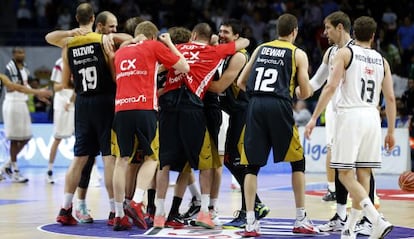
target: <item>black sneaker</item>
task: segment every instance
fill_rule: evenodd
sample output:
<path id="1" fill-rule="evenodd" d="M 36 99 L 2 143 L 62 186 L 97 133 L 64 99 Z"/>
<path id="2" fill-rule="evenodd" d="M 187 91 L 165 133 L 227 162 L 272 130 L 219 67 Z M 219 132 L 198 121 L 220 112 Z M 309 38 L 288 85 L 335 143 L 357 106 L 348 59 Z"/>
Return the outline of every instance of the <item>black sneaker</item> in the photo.
<path id="1" fill-rule="evenodd" d="M 330 201 L 336 201 L 336 192 L 333 192 L 328 189 L 327 193 L 323 196 L 322 200 L 327 202 Z"/>
<path id="2" fill-rule="evenodd" d="M 192 218 L 200 211 L 201 207 L 201 202 L 198 200 L 197 200 L 195 196 L 194 196 L 191 201 L 189 205 L 189 208 L 187 212 L 182 215 L 182 217 L 184 220 L 188 220 Z"/>
<path id="3" fill-rule="evenodd" d="M 232 229 L 236 228 L 237 229 L 241 228 L 245 228 L 246 224 L 247 224 L 246 213 L 246 212 L 242 210 L 239 210 L 234 213 L 235 218 L 231 221 L 223 224 L 222 227 L 226 229 Z"/>

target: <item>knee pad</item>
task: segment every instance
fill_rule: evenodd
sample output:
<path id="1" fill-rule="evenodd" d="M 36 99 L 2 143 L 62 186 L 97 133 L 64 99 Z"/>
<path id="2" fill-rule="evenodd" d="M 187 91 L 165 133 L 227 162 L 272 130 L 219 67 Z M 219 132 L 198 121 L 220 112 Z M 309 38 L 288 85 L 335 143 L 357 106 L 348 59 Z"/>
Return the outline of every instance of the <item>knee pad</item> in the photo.
<path id="1" fill-rule="evenodd" d="M 257 176 L 260 169 L 260 166 L 256 165 L 247 165 L 245 172 L 246 170 L 246 174 L 252 174 L 256 176 Z"/>
<path id="2" fill-rule="evenodd" d="M 290 162 L 291 166 L 292 172 L 305 172 L 305 160 L 303 159 L 300 160 L 295 162 Z"/>

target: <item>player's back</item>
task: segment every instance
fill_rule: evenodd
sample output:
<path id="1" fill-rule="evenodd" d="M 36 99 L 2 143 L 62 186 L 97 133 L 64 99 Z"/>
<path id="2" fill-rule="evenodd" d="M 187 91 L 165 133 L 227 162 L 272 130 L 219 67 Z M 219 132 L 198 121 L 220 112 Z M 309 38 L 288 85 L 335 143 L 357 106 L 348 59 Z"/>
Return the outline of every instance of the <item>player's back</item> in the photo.
<path id="1" fill-rule="evenodd" d="M 261 45 L 258 51 L 256 58 L 254 61 L 252 73 L 250 75 L 247 84 L 247 92 L 251 95 L 272 95 L 284 99 L 291 100 L 293 96 L 294 88 L 296 85 L 296 79 L 295 81 L 296 72 L 295 51 L 297 47 L 291 43 L 286 41 L 275 40 L 275 41 L 268 42 Z"/>
<path id="2" fill-rule="evenodd" d="M 349 46 L 352 52 L 352 56 L 349 65 L 346 69 L 345 77 L 340 87 L 340 97 L 338 101 L 338 108 L 365 107 L 377 107 L 379 103 L 382 82 L 384 78 L 384 62 L 383 58 L 376 50 L 362 47 L 355 45 Z"/>
<path id="3" fill-rule="evenodd" d="M 102 43 L 103 39 L 102 40 L 103 35 L 96 33 L 89 33 L 82 36 L 77 36 L 70 39 L 67 45 L 68 49 L 68 59 L 74 81 L 75 89 L 76 92 L 81 95 L 92 95 L 109 93 L 114 94 L 115 92 L 115 84 L 112 79 L 112 75 L 108 66 Z"/>

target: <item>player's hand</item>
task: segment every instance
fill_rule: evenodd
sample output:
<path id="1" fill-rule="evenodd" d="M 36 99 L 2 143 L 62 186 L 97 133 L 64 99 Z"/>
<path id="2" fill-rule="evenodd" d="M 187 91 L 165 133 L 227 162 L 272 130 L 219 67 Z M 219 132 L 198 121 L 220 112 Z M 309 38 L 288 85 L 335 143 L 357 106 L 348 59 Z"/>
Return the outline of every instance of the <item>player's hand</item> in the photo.
<path id="1" fill-rule="evenodd" d="M 390 134 L 387 133 L 387 134 L 384 139 L 384 146 L 385 150 L 389 153 L 394 148 L 395 144 L 395 140 L 394 135 Z"/>
<path id="2" fill-rule="evenodd" d="M 171 38 L 169 33 L 164 33 L 159 35 L 159 40 L 162 42 L 167 45 L 171 43 L 172 44 Z"/>
<path id="3" fill-rule="evenodd" d="M 37 90 L 36 94 L 35 94 L 37 98 L 41 101 L 45 103 L 50 104 L 50 100 L 49 100 L 52 96 L 53 95 L 52 91 L 51 91 L 48 89 L 40 89 L 38 90 Z"/>
<path id="4" fill-rule="evenodd" d="M 131 42 L 133 43 L 137 43 L 148 39 L 147 38 L 144 34 L 140 34 L 138 35 L 137 36 L 133 38 Z"/>
<path id="5" fill-rule="evenodd" d="M 210 45 L 218 45 L 219 43 L 219 36 L 217 34 L 213 34 L 211 37 L 210 41 Z"/>
<path id="6" fill-rule="evenodd" d="M 316 125 L 316 119 L 315 119 L 312 117 L 309 121 L 305 127 L 305 129 L 304 134 L 305 138 L 309 140 L 310 138 L 310 136 L 312 132 Z"/>
<path id="7" fill-rule="evenodd" d="M 115 44 L 113 39 L 113 35 L 111 34 L 106 34 L 108 35 L 103 35 L 103 44 L 105 52 L 109 55 L 112 53 L 110 52 L 114 52 L 114 48 Z"/>

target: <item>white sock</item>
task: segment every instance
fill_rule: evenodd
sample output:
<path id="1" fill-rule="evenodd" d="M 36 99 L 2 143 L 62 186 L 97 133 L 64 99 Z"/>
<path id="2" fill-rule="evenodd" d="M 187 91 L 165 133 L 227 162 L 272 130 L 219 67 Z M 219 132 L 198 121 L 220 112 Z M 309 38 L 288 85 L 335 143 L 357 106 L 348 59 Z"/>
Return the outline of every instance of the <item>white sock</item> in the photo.
<path id="1" fill-rule="evenodd" d="M 115 203 L 114 198 L 110 198 L 109 201 L 110 211 L 113 212 L 115 211 Z"/>
<path id="2" fill-rule="evenodd" d="M 375 222 L 377 218 L 378 217 L 380 216 L 378 212 L 374 206 L 369 198 L 368 197 L 361 200 L 360 205 L 361 207 L 364 211 L 365 215 L 368 219 L 371 222 Z"/>
<path id="3" fill-rule="evenodd" d="M 354 231 L 355 229 L 356 224 L 359 219 L 361 214 L 361 210 L 356 209 L 352 208 L 351 209 L 350 214 L 345 226 L 345 229 L 350 229 L 348 230 Z"/>
<path id="4" fill-rule="evenodd" d="M 332 192 L 336 192 L 335 182 L 328 182 L 328 190 Z"/>
<path id="5" fill-rule="evenodd" d="M 216 209 L 216 205 L 218 200 L 217 198 L 210 198 L 210 203 L 209 207 L 214 207 L 212 208 Z"/>
<path id="6" fill-rule="evenodd" d="M 135 201 L 137 203 L 141 203 L 143 200 L 143 198 L 145 191 L 141 189 L 137 188 L 133 197 L 133 201 Z"/>
<path id="7" fill-rule="evenodd" d="M 69 193 L 65 193 L 64 196 L 64 201 L 62 207 L 65 209 L 67 209 L 71 207 L 72 206 L 72 202 L 74 195 L 75 194 Z"/>
<path id="8" fill-rule="evenodd" d="M 18 167 L 17 162 L 11 162 L 11 166 L 14 173 L 14 171 L 19 171 Z"/>
<path id="9" fill-rule="evenodd" d="M 193 197 L 194 196 L 195 196 L 197 200 L 201 200 L 201 195 L 199 191 L 196 183 L 195 182 L 192 184 L 188 185 L 188 187 Z"/>
<path id="10" fill-rule="evenodd" d="M 201 194 L 201 208 L 200 210 L 204 212 L 208 212 L 209 211 L 208 207 L 210 200 L 210 195 L 208 194 Z"/>
<path id="11" fill-rule="evenodd" d="M 113 203 L 115 204 L 115 217 L 120 217 L 120 218 L 124 217 L 125 213 L 124 215 L 123 204 L 123 202 L 117 202 Z"/>
<path id="12" fill-rule="evenodd" d="M 80 210 L 81 206 L 85 206 L 86 208 L 86 203 L 85 199 L 77 199 L 77 209 Z"/>
<path id="13" fill-rule="evenodd" d="M 256 219 L 255 220 L 255 215 L 254 211 L 247 211 L 246 216 L 247 224 L 252 225 Z"/>
<path id="14" fill-rule="evenodd" d="M 157 198 L 155 199 L 155 203 L 156 209 L 155 216 L 165 216 L 165 206 L 164 208 L 165 199 L 161 199 Z"/>
<path id="15" fill-rule="evenodd" d="M 341 204 L 337 203 L 337 213 L 341 220 L 345 220 L 346 216 L 347 209 L 347 205 L 345 204 Z"/>
<path id="16" fill-rule="evenodd" d="M 306 217 L 306 213 L 305 208 L 301 207 L 303 208 L 296 208 L 296 219 L 298 220 L 302 220 Z"/>
<path id="17" fill-rule="evenodd" d="M 53 169 L 53 163 L 49 163 L 48 166 L 48 171 L 52 171 Z"/>

